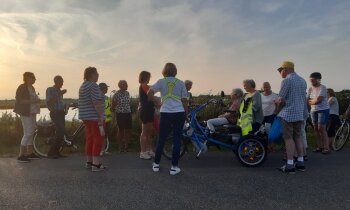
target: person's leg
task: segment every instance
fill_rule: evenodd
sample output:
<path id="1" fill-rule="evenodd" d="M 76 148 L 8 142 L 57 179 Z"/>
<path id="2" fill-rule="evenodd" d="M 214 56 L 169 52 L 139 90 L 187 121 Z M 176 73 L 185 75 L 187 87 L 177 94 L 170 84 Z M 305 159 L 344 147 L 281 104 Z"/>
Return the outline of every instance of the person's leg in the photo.
<path id="1" fill-rule="evenodd" d="M 28 128 L 29 130 L 28 136 L 27 149 L 27 154 L 28 156 L 33 154 L 34 153 L 33 140 L 36 127 L 36 114 L 32 114 L 30 117 L 30 123 Z"/>
<path id="2" fill-rule="evenodd" d="M 93 135 L 92 136 L 92 154 L 93 164 L 95 165 L 99 165 L 100 163 L 100 154 L 101 148 L 103 144 L 104 138 L 104 136 L 101 136 L 101 134 L 99 130 L 99 126 L 97 121 L 92 121 L 92 125 L 91 127 Z"/>
<path id="3" fill-rule="evenodd" d="M 159 164 L 163 150 L 166 139 L 171 129 L 171 123 L 169 115 L 171 114 L 167 113 L 161 113 L 160 120 L 160 131 L 159 138 L 156 149 L 155 157 L 154 162 L 157 164 Z"/>
<path id="4" fill-rule="evenodd" d="M 327 135 L 329 139 L 329 146 L 331 146 L 334 140 L 336 129 L 336 121 L 337 115 L 333 115 L 333 114 L 329 116 L 329 120 L 327 124 L 326 131 L 327 129 Z"/>
<path id="5" fill-rule="evenodd" d="M 65 125 L 65 120 L 64 115 L 65 117 L 63 110 L 62 112 L 56 111 L 51 111 L 50 114 L 51 120 L 53 121 L 55 128 L 55 140 L 50 149 L 48 153 L 48 156 L 58 156 L 59 154 L 59 149 L 62 144 L 64 139 Z"/>
<path id="6" fill-rule="evenodd" d="M 307 137 L 305 128 L 306 126 L 306 122 L 304 119 L 301 124 L 301 137 L 303 145 L 303 152 L 305 156 L 306 154 L 306 150 L 308 146 L 307 141 Z"/>
<path id="7" fill-rule="evenodd" d="M 316 139 L 316 143 L 317 147 L 314 151 L 319 152 L 317 151 L 322 150 L 322 141 L 319 130 L 318 125 L 318 121 L 319 121 L 318 117 L 318 113 L 317 111 L 313 111 L 312 113 L 311 111 L 311 116 L 313 125 L 314 135 Z"/>
<path id="8" fill-rule="evenodd" d="M 127 152 L 129 148 L 129 144 L 131 136 L 131 129 L 124 129 L 124 143 L 123 147 L 124 145 L 124 150 Z"/>
<path id="9" fill-rule="evenodd" d="M 22 157 L 26 155 L 27 145 L 29 141 L 31 130 L 31 120 L 29 116 L 21 116 L 21 120 L 23 129 L 23 136 L 21 140 L 19 155 L 17 156 Z"/>
<path id="10" fill-rule="evenodd" d="M 290 168 L 294 168 L 294 161 L 295 147 L 295 143 L 293 139 L 293 124 L 292 122 L 288 122 L 283 119 L 281 119 L 283 130 L 283 138 L 285 143 L 287 158 L 287 167 Z"/>
<path id="11" fill-rule="evenodd" d="M 319 123 L 320 135 L 322 136 L 323 144 L 323 148 L 325 149 L 325 153 L 328 153 L 330 149 L 329 144 L 330 146 L 330 142 L 327 133 L 326 125 L 327 125 L 329 117 L 329 110 L 322 110 L 319 115 Z"/>
<path id="12" fill-rule="evenodd" d="M 210 131 L 211 132 L 215 132 L 215 126 L 226 125 L 224 124 L 229 124 L 228 120 L 225 118 L 212 118 L 214 119 L 209 119 L 207 122 L 207 127 Z"/>
<path id="13" fill-rule="evenodd" d="M 92 154 L 93 140 L 93 136 L 92 121 L 84 121 L 85 129 L 85 137 L 86 141 L 85 144 L 85 155 L 86 153 L 87 160 L 86 162 L 92 163 Z"/>
<path id="14" fill-rule="evenodd" d="M 182 133 L 183 127 L 185 120 L 185 113 L 183 112 L 179 112 L 181 113 L 172 113 L 173 134 L 173 145 L 172 162 L 172 166 L 178 166 L 178 162 L 180 153 L 180 150 L 182 138 Z"/>

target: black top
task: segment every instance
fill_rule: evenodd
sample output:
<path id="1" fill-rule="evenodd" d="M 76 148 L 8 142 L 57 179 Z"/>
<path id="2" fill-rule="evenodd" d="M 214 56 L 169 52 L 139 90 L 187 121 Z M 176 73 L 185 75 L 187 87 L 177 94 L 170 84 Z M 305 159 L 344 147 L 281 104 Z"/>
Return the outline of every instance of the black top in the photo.
<path id="1" fill-rule="evenodd" d="M 146 93 L 142 87 L 142 85 L 140 85 L 139 90 L 139 97 L 141 110 L 146 111 L 150 111 L 154 110 L 154 103 L 153 101 L 149 101 L 148 98 L 147 94 Z"/>
<path id="2" fill-rule="evenodd" d="M 30 114 L 30 104 L 28 103 L 23 103 L 22 100 L 30 100 L 30 94 L 28 88 L 29 87 L 25 84 L 21 84 L 17 89 L 16 94 L 16 100 L 14 110 L 14 112 L 22 116 L 29 116 Z"/>

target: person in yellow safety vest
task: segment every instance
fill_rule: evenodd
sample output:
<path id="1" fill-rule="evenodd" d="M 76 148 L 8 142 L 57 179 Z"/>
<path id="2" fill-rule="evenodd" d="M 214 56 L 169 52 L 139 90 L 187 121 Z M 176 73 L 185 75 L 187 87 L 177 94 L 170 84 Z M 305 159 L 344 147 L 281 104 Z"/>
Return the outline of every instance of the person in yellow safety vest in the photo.
<path id="1" fill-rule="evenodd" d="M 261 96 L 260 92 L 255 89 L 256 87 L 255 81 L 251 79 L 248 79 L 243 81 L 243 86 L 247 93 L 245 94 L 244 99 L 240 107 L 240 111 L 241 117 L 240 115 L 239 125 L 241 126 L 242 130 L 242 135 L 244 136 L 249 134 L 250 132 L 259 130 L 260 127 L 264 117 L 263 115 L 262 106 Z"/>
<path id="2" fill-rule="evenodd" d="M 238 122 L 238 124 L 241 128 L 242 134 L 242 136 L 245 136 L 249 134 L 249 132 L 253 130 L 252 124 L 253 122 L 253 113 L 252 104 L 252 100 L 251 98 L 247 98 L 247 99 L 242 100 L 240 107 L 240 118 Z"/>
<path id="3" fill-rule="evenodd" d="M 106 140 L 108 137 L 109 129 L 112 119 L 111 102 L 110 98 L 107 96 L 105 94 L 108 92 L 108 88 L 109 86 L 105 83 L 100 83 L 99 86 L 102 93 L 104 95 L 105 95 L 105 100 L 104 106 L 105 110 L 105 139 L 101 149 L 100 156 L 102 156 L 105 154 L 110 154 L 106 151 L 105 150 L 106 144 Z"/>

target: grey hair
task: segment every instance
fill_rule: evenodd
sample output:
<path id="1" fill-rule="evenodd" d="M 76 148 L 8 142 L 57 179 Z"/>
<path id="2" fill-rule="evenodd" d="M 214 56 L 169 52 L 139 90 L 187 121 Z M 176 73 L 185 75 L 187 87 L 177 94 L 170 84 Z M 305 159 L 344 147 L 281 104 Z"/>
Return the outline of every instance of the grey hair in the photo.
<path id="1" fill-rule="evenodd" d="M 119 88 L 122 83 L 126 83 L 127 85 L 127 81 L 125 80 L 121 80 L 118 82 L 118 86 Z"/>
<path id="2" fill-rule="evenodd" d="M 192 85 L 194 83 L 190 80 L 185 80 L 184 82 L 186 86 L 188 84 Z"/>
<path id="3" fill-rule="evenodd" d="M 256 88 L 256 84 L 254 80 L 252 79 L 247 79 L 242 82 L 245 84 L 247 84 L 253 88 Z"/>
<path id="4" fill-rule="evenodd" d="M 232 88 L 232 93 L 230 94 L 234 94 L 240 97 L 242 97 L 244 93 L 243 94 L 243 90 L 239 88 L 234 88 L 233 90 Z"/>

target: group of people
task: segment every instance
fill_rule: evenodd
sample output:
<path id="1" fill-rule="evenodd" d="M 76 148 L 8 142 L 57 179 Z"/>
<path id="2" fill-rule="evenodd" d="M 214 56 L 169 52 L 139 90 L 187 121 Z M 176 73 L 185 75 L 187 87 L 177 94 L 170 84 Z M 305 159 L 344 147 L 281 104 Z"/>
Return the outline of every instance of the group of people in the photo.
<path id="1" fill-rule="evenodd" d="M 328 155 L 331 151 L 329 146 L 334 138 L 336 129 L 339 122 L 339 106 L 333 90 L 321 84 L 321 74 L 317 72 L 310 74 L 311 88 L 307 91 L 306 81 L 295 72 L 293 62 L 285 61 L 278 70 L 282 78 L 281 88 L 278 94 L 272 92 L 269 82 L 263 83 L 261 92 L 256 89 L 255 81 L 251 79 L 243 80 L 243 87 L 246 92 L 239 88 L 234 88 L 231 93 L 232 103 L 228 110 L 217 118 L 207 120 L 207 126 L 210 134 L 215 135 L 215 127 L 224 124 L 234 124 L 239 125 L 243 136 L 259 129 L 262 124 L 271 125 L 277 115 L 281 118 L 283 129 L 283 137 L 286 147 L 286 164 L 281 167 L 281 171 L 288 173 L 293 173 L 297 170 L 305 171 L 305 164 L 307 143 L 305 129 L 306 121 L 310 112 L 318 147 L 313 151 Z M 173 150 L 170 174 L 174 175 L 182 172 L 178 164 L 183 127 L 188 114 L 188 106 L 193 103 L 192 95 L 189 91 L 192 87 L 193 82 L 189 80 L 183 81 L 177 78 L 177 69 L 174 63 L 166 63 L 162 71 L 163 77 L 150 87 L 151 72 L 143 71 L 139 74 L 139 114 L 142 124 L 142 131 L 140 137 L 140 159 L 153 159 L 152 170 L 157 173 L 160 168 L 160 161 L 166 138 L 172 131 L 173 141 Z M 101 162 L 100 156 L 104 154 L 105 137 L 108 136 L 110 124 L 115 115 L 118 127 L 118 148 L 120 152 L 126 152 L 130 141 L 132 125 L 132 118 L 130 104 L 130 95 L 128 91 L 128 83 L 124 80 L 120 80 L 118 84 L 119 90 L 115 92 L 112 98 L 106 96 L 109 86 L 105 83 L 97 84 L 99 77 L 96 67 L 87 67 L 84 72 L 84 80 L 79 89 L 79 119 L 84 122 L 86 138 L 85 151 L 87 159 L 85 166 L 95 172 L 107 169 Z M 21 143 L 18 161 L 25 162 L 40 158 L 33 152 L 33 137 L 36 125 L 36 116 L 40 111 L 40 99 L 33 86 L 35 82 L 35 74 L 26 71 L 23 75 L 24 83 L 19 86 L 16 92 L 16 102 L 14 112 L 20 115 L 24 133 Z M 68 91 L 62 88 L 64 79 L 59 75 L 54 77 L 54 85 L 46 89 L 46 103 L 56 130 L 56 140 L 52 145 L 47 155 L 50 158 L 57 158 L 66 157 L 58 152 L 64 137 L 64 119 L 66 107 L 63 102 L 63 95 Z M 152 149 L 152 141 L 155 130 L 159 134 L 159 139 L 155 153 Z M 156 92 L 160 92 L 161 98 L 155 96 Z"/>

